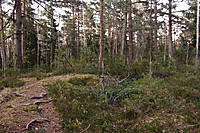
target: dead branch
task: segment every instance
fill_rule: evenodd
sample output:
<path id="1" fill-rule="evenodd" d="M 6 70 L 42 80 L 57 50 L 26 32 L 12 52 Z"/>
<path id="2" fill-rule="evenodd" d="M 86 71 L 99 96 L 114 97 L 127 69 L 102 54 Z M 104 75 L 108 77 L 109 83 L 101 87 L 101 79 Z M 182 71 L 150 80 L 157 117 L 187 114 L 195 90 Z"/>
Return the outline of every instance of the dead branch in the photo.
<path id="1" fill-rule="evenodd" d="M 81 133 L 86 132 L 90 127 L 90 123 L 87 128 L 82 131 L 81 132 Z"/>
<path id="2" fill-rule="evenodd" d="M 128 75 L 128 76 L 120 81 L 118 81 L 118 85 L 119 84 L 123 82 L 129 78 L 130 74 L 129 72 Z"/>
<path id="3" fill-rule="evenodd" d="M 24 97 L 28 96 L 25 94 L 21 94 L 17 92 L 14 92 L 15 96 Z"/>
<path id="4" fill-rule="evenodd" d="M 48 103 L 52 101 L 53 100 L 45 100 L 43 101 L 36 101 L 32 103 L 22 104 L 24 105 L 18 105 L 21 106 L 25 106 L 34 105 L 42 103 Z"/>
<path id="5" fill-rule="evenodd" d="M 48 96 L 48 93 L 44 93 L 40 95 L 35 95 L 29 98 L 32 99 L 37 99 L 44 98 L 47 94 Z"/>
<path id="6" fill-rule="evenodd" d="M 25 129 L 27 129 L 28 130 L 31 124 L 34 123 L 42 123 L 46 121 L 46 122 L 50 122 L 50 120 L 43 118 L 39 118 L 32 120 L 27 124 Z"/>

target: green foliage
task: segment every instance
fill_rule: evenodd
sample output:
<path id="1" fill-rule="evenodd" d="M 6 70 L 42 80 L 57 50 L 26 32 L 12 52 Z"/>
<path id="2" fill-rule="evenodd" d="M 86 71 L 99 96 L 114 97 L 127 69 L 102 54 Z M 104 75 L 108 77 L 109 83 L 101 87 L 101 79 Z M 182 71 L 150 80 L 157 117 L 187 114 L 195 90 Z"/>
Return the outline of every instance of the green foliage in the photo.
<path id="1" fill-rule="evenodd" d="M 6 77 L 0 80 L 0 89 L 3 89 L 5 87 L 12 87 L 10 88 L 20 87 L 24 85 L 25 83 L 25 82 L 20 80 L 15 77 Z"/>
<path id="2" fill-rule="evenodd" d="M 175 74 L 160 78 L 148 74 L 137 80 L 128 80 L 127 83 L 121 84 L 113 83 L 109 81 L 105 86 L 105 91 L 101 93 L 101 89 L 97 88 L 93 89 L 88 87 L 77 89 L 77 85 L 87 86 L 87 82 L 92 79 L 85 77 L 80 78 L 76 77 L 70 79 L 69 83 L 62 82 L 60 81 L 50 87 L 49 90 L 53 97 L 58 110 L 63 114 L 63 128 L 65 132 L 80 132 L 88 127 L 89 124 L 92 125 L 88 130 L 90 132 L 164 132 L 190 132 L 198 130 L 200 126 L 199 121 L 200 100 L 199 85 L 200 77 L 189 73 L 185 74 L 178 72 Z"/>
<path id="3" fill-rule="evenodd" d="M 20 73 L 20 69 L 14 68 L 5 68 L 5 69 L 3 72 L 0 68 L 0 73 L 3 73 L 4 72 L 7 77 L 15 77 L 19 75 Z"/>
<path id="4" fill-rule="evenodd" d="M 74 85 L 85 86 L 93 86 L 97 84 L 98 83 L 98 79 L 95 79 L 91 76 L 85 76 L 81 77 L 76 77 L 70 78 L 68 82 Z"/>
<path id="5" fill-rule="evenodd" d="M 138 79 L 143 77 L 143 74 L 147 74 L 149 71 L 149 64 L 148 60 L 144 59 L 143 60 L 139 62 L 140 61 L 134 61 L 132 65 L 131 63 L 130 72 L 131 70 L 131 76 L 134 78 Z"/>
<path id="6" fill-rule="evenodd" d="M 154 62 L 151 64 L 151 68 L 152 74 L 154 77 L 166 78 L 165 77 L 173 76 L 176 72 L 177 69 L 176 66 L 172 65 L 168 66 L 166 66 L 158 62 Z"/>

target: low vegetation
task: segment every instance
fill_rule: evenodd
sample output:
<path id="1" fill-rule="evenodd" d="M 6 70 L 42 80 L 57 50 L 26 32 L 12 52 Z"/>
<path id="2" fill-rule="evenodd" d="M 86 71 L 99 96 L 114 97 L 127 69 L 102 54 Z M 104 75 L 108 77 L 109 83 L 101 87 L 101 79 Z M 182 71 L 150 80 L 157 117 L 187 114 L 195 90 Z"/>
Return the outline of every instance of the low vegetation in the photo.
<path id="1" fill-rule="evenodd" d="M 106 83 L 104 93 L 99 87 L 94 87 L 98 82 L 91 77 L 85 77 L 81 78 L 79 77 L 71 78 L 68 82 L 58 81 L 56 83 L 49 87 L 49 91 L 52 95 L 57 109 L 62 115 L 63 120 L 62 124 L 64 132 L 79 132 L 86 130 L 89 132 L 198 132 L 200 128 L 199 120 L 200 116 L 200 92 L 200 78 L 198 74 L 194 75 L 190 73 L 190 67 L 179 69 L 179 67 L 171 66 L 171 67 L 154 64 L 152 66 L 135 68 L 132 69 L 145 69 L 151 71 L 138 70 L 141 71 L 140 76 L 136 77 L 133 76 L 124 82 L 120 84 L 111 81 L 109 76 L 106 79 Z M 160 73 L 161 70 L 165 70 L 165 73 Z M 91 85 L 91 81 L 95 83 Z M 163 68 L 170 68 L 167 70 Z M 142 71 L 146 73 L 142 74 Z M 151 67 L 151 69 L 146 69 Z M 183 71 L 188 71 L 184 73 Z M 141 64 L 143 63 L 137 62 Z"/>

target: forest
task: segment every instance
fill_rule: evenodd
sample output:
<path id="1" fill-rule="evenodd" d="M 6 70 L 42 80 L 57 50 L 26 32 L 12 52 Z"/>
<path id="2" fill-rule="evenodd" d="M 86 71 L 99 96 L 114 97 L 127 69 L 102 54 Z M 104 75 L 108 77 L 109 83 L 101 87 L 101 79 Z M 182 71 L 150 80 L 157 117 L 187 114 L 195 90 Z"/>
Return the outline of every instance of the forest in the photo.
<path id="1" fill-rule="evenodd" d="M 139 132 L 153 132 L 193 132 L 195 133 L 200 131 L 200 78 L 199 55 L 199 0 L 0 0 L 0 133 L 27 132 L 27 133 L 38 132 L 56 133 L 81 132 Z"/>

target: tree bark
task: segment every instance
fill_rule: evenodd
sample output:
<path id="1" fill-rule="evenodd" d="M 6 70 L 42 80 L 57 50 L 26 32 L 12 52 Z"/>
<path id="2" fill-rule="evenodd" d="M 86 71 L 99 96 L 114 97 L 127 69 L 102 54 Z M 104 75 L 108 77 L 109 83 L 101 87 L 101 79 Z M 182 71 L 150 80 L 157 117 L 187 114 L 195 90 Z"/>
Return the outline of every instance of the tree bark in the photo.
<path id="1" fill-rule="evenodd" d="M 199 0 L 197 0 L 197 22 L 196 29 L 197 27 L 196 32 L 196 53 L 195 60 L 194 73 L 197 73 L 198 63 L 198 59 L 199 45 Z"/>
<path id="2" fill-rule="evenodd" d="M 27 0 L 23 0 L 22 7 L 22 47 L 21 49 L 22 53 L 22 57 L 23 65 L 24 67 L 25 59 L 25 13 L 26 7 L 25 9 L 26 1 Z"/>
<path id="3" fill-rule="evenodd" d="M 129 28 L 129 64 L 130 66 L 133 62 L 133 42 L 132 27 L 132 14 L 131 16 L 132 12 L 132 4 L 131 0 L 129 0 L 129 14 L 128 12 L 129 16 L 128 18 Z"/>
<path id="4" fill-rule="evenodd" d="M 155 31 L 154 36 L 154 41 L 155 45 L 154 50 L 154 60 L 156 61 L 157 60 L 158 52 L 157 39 L 157 0 L 154 0 L 155 8 L 154 6 L 154 11 L 155 17 L 154 15 L 155 21 L 155 28 L 154 33 Z"/>
<path id="5" fill-rule="evenodd" d="M 102 91 L 104 91 L 104 68 L 103 53 L 103 47 L 104 49 L 103 42 L 103 35 L 104 37 L 103 28 L 103 0 L 100 0 L 100 48 L 99 63 L 99 70 L 100 68 L 99 72 L 100 80 L 102 87 Z"/>
<path id="6" fill-rule="evenodd" d="M 4 37 L 4 31 L 3 20 L 3 16 L 2 5 L 1 4 L 3 3 L 0 3 L 0 19 L 1 33 L 0 31 L 1 35 L 1 40 L 0 38 L 1 44 L 1 51 L 2 65 L 2 70 L 4 71 L 7 66 L 6 55 L 6 51 Z"/>
<path id="7" fill-rule="evenodd" d="M 78 24 L 77 25 L 78 26 L 78 33 L 77 33 L 77 57 L 79 58 L 79 45 L 80 45 L 80 37 L 79 37 L 79 34 L 80 34 L 80 26 L 79 25 L 80 25 L 80 22 L 79 22 L 79 11 L 78 11 L 78 17 L 77 20 L 78 22 L 77 22 Z M 79 10 L 79 9 L 78 9 Z"/>
<path id="8" fill-rule="evenodd" d="M 14 67 L 19 68 L 22 72 L 23 68 L 22 55 L 21 49 L 22 47 L 22 32 L 21 34 L 22 26 L 22 19 L 21 0 L 15 0 L 16 8 L 16 19 L 15 23 L 16 35 L 15 53 L 14 63 Z"/>
<path id="9" fill-rule="evenodd" d="M 121 52 L 121 55 L 124 56 L 125 48 L 127 42 L 127 38 L 126 34 L 127 30 L 127 10 L 126 5 L 124 8 L 124 21 L 123 25 L 122 38 Z M 126 4 L 127 6 L 128 1 L 127 3 L 127 0 L 126 1 L 125 6 Z"/>
<path id="10" fill-rule="evenodd" d="M 168 38 L 169 43 L 168 46 L 169 44 L 168 48 L 169 60 L 169 64 L 173 59 L 172 44 L 172 17 L 171 19 L 172 15 L 172 0 L 169 0 L 169 17 L 168 15 L 169 19 L 169 36 L 168 34 L 169 40 Z"/>

